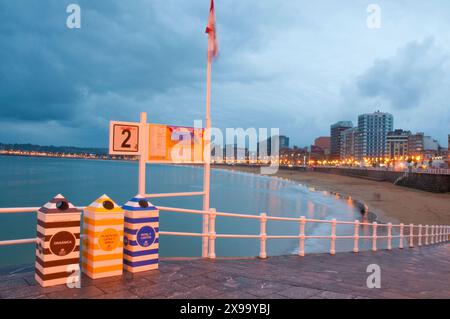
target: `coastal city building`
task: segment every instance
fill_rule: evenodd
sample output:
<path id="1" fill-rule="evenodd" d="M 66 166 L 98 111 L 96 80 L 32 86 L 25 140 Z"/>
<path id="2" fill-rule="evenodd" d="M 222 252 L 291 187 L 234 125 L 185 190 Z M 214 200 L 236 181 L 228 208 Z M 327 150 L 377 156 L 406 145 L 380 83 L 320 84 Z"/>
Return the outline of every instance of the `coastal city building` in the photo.
<path id="1" fill-rule="evenodd" d="M 409 136 L 408 141 L 408 154 L 412 156 L 412 155 L 417 156 L 423 156 L 424 152 L 424 133 L 420 133 L 413 134 Z"/>
<path id="2" fill-rule="evenodd" d="M 448 140 L 447 155 L 447 165 L 450 169 L 450 134 L 448 134 Z"/>
<path id="3" fill-rule="evenodd" d="M 355 158 L 355 149 L 358 131 L 358 127 L 354 127 L 345 130 L 341 132 L 341 138 L 340 155 L 340 159 L 345 161 L 352 160 Z"/>
<path id="4" fill-rule="evenodd" d="M 257 143 L 257 151 L 258 157 L 277 155 L 278 155 L 279 151 L 285 148 L 289 148 L 289 137 L 282 135 L 277 135 L 270 137 L 266 140 Z"/>
<path id="5" fill-rule="evenodd" d="M 294 147 L 296 148 L 284 148 L 280 150 L 280 164 L 283 165 L 305 165 L 307 160 L 307 153 L 308 153 L 306 148 L 300 148 Z"/>
<path id="6" fill-rule="evenodd" d="M 330 129 L 331 143 L 330 158 L 333 160 L 339 160 L 340 158 L 341 142 L 341 132 L 353 127 L 353 123 L 350 121 L 340 121 L 336 123 L 331 125 Z"/>
<path id="7" fill-rule="evenodd" d="M 411 135 L 411 131 L 405 131 L 401 129 L 397 129 L 388 133 L 386 139 L 386 157 L 390 159 L 405 158 L 408 156 L 408 140 Z"/>
<path id="8" fill-rule="evenodd" d="M 248 148 L 242 147 L 238 147 L 238 145 L 236 144 L 227 144 L 223 149 L 223 159 L 228 163 L 245 163 L 248 159 L 249 155 L 249 151 Z"/>
<path id="9" fill-rule="evenodd" d="M 394 122 L 392 114 L 377 111 L 373 113 L 362 114 L 358 116 L 358 136 L 356 146 L 356 155 L 359 160 L 363 160 L 365 158 L 383 158 L 386 154 L 386 143 L 388 132 L 393 131 L 393 122 Z"/>
<path id="10" fill-rule="evenodd" d="M 408 141 L 408 150 L 409 156 L 421 156 L 424 160 L 428 160 L 433 157 L 440 155 L 440 150 L 441 148 L 439 144 L 435 139 L 430 136 L 426 136 L 423 132 L 418 132 L 418 133 L 410 135 Z"/>
<path id="11" fill-rule="evenodd" d="M 220 145 L 216 144 L 212 144 L 211 149 L 211 158 L 213 162 L 218 163 L 222 162 L 224 158 L 223 156 L 224 154 L 223 147 Z"/>
<path id="12" fill-rule="evenodd" d="M 317 147 L 321 148 L 324 152 L 330 152 L 331 146 L 331 137 L 327 136 L 322 136 L 320 137 L 319 137 L 314 140 L 314 146 Z"/>
<path id="13" fill-rule="evenodd" d="M 330 159 L 331 139 L 330 137 L 326 136 L 323 136 L 316 138 L 313 145 L 312 144 L 309 151 L 310 155 L 310 158 L 316 160 L 321 160 L 321 161 Z"/>

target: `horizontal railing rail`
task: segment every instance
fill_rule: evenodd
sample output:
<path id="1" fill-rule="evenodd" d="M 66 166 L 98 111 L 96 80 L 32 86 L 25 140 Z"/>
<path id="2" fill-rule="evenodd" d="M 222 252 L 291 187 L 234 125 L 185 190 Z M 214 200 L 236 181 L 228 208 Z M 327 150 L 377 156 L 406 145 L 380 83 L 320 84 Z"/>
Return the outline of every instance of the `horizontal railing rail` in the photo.
<path id="1" fill-rule="evenodd" d="M 215 242 L 217 238 L 229 238 L 258 239 L 260 243 L 259 258 L 267 258 L 266 243 L 267 239 L 298 239 L 298 255 L 305 256 L 305 240 L 310 239 L 317 239 L 330 240 L 329 254 L 336 254 L 336 241 L 345 239 L 353 241 L 353 250 L 356 254 L 359 250 L 361 238 L 371 240 L 373 251 L 377 251 L 380 239 L 387 240 L 387 249 L 391 251 L 393 238 L 399 239 L 398 248 L 404 248 L 405 242 L 410 247 L 434 244 L 450 241 L 450 225 L 432 225 L 396 224 L 389 223 L 385 224 L 380 224 L 376 222 L 344 221 L 315 219 L 302 216 L 298 218 L 290 217 L 269 216 L 265 213 L 255 214 L 246 214 L 222 212 L 218 212 L 214 209 L 207 211 L 193 209 L 157 206 L 160 211 L 207 216 L 209 220 L 209 231 L 202 233 L 167 231 L 160 231 L 159 235 L 172 236 L 197 237 L 208 238 L 209 246 L 208 257 L 213 259 L 216 257 L 215 250 Z M 215 227 L 217 216 L 235 218 L 259 220 L 260 225 L 259 234 L 216 234 Z M 299 226 L 298 235 L 267 235 L 267 221 L 297 222 Z M 312 223 L 330 224 L 330 235 L 306 235 L 306 225 Z M 0 214 L 13 213 L 29 213 L 38 211 L 39 207 L 14 207 L 12 208 L 0 208 Z M 0 241 L 0 246 L 27 244 L 35 243 L 38 238 L 27 238 L 29 239 L 6 240 Z M 353 225 L 353 234 L 337 235 L 337 225 Z M 361 226 L 371 230 L 370 234 L 360 235 Z M 387 228 L 387 235 L 378 235 L 378 228 Z M 393 234 L 394 229 L 398 230 L 398 235 Z M 84 207 L 77 207 L 83 210 Z"/>

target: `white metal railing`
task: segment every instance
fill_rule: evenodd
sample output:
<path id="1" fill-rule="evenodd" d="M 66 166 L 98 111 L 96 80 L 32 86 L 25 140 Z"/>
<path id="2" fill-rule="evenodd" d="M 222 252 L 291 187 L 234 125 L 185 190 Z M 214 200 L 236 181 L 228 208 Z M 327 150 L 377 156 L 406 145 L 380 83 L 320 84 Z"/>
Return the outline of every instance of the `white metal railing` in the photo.
<path id="1" fill-rule="evenodd" d="M 160 231 L 159 235 L 198 237 L 207 238 L 209 244 L 207 250 L 204 255 L 212 259 L 216 258 L 215 247 L 215 242 L 217 238 L 236 238 L 259 239 L 260 243 L 259 258 L 267 258 L 266 243 L 268 239 L 298 239 L 299 243 L 298 256 L 305 256 L 305 241 L 308 239 L 324 239 L 330 241 L 329 254 L 335 254 L 336 250 L 336 241 L 345 239 L 353 240 L 353 250 L 356 254 L 359 251 L 360 239 L 369 239 L 372 243 L 371 251 L 377 251 L 379 241 L 383 239 L 387 241 L 387 249 L 390 250 L 393 248 L 392 242 L 394 238 L 399 238 L 399 243 L 398 248 L 404 248 L 404 240 L 407 240 L 408 246 L 412 248 L 416 244 L 420 246 L 450 241 L 450 225 L 416 225 L 412 224 L 406 225 L 402 223 L 398 224 L 386 223 L 388 224 L 379 224 L 375 222 L 346 221 L 328 220 L 306 218 L 302 215 L 301 218 L 269 216 L 265 213 L 257 215 L 229 213 L 217 211 L 213 208 L 208 211 L 160 206 L 156 206 L 160 211 L 189 214 L 193 214 L 205 216 L 209 219 L 209 230 L 202 233 L 181 232 L 167 231 Z M 260 224 L 260 230 L 259 234 L 217 234 L 215 230 L 217 216 L 258 220 Z M 267 235 L 267 221 L 276 221 L 295 222 L 299 224 L 299 231 L 298 235 Z M 313 223 L 330 224 L 330 235 L 306 235 L 306 225 Z M 23 208 L 0 208 L 0 214 L 7 213 L 24 213 L 35 212 L 40 208 L 36 207 L 27 207 Z M 0 246 L 26 244 L 36 242 L 36 238 L 30 238 L 28 239 L 8 240 L 0 241 Z M 355 231 L 351 234 L 345 235 L 337 235 L 336 230 L 338 225 L 353 225 Z M 360 235 L 360 226 L 365 226 L 371 228 L 371 234 L 367 235 Z M 378 229 L 383 227 L 387 229 L 387 235 L 378 235 Z M 398 229 L 398 235 L 393 235 L 393 229 Z M 405 235 L 405 227 L 409 231 Z M 85 207 L 77 207 L 81 210 Z"/>

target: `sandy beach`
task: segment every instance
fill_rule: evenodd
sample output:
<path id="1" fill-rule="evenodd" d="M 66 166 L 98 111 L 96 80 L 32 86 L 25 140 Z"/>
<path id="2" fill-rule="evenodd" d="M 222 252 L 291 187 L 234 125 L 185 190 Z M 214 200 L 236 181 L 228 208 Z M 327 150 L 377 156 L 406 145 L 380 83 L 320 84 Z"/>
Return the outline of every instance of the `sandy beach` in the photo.
<path id="1" fill-rule="evenodd" d="M 450 224 L 450 193 L 442 194 L 436 194 L 404 187 L 396 186 L 388 182 L 382 182 L 325 173 L 280 169 L 274 176 L 288 179 L 312 187 L 322 190 L 338 193 L 346 197 L 350 197 L 355 200 L 368 206 L 369 211 L 377 215 L 379 221 L 384 222 L 391 222 L 395 223 L 402 222 L 406 224 L 412 223 L 417 224 Z M 231 170 L 259 174 L 261 169 L 254 167 L 221 165 L 217 165 L 213 168 Z"/>

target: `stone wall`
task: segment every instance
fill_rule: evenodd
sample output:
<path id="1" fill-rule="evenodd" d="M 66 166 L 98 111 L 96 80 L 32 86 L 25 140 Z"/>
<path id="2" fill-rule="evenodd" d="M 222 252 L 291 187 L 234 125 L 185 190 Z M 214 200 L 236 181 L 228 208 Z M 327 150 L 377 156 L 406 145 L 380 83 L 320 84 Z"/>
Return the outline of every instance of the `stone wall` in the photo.
<path id="1" fill-rule="evenodd" d="M 450 175 L 425 174 L 411 173 L 406 176 L 402 178 L 398 181 L 396 185 L 404 186 L 436 193 L 443 193 L 450 192 Z"/>
<path id="2" fill-rule="evenodd" d="M 340 175 L 362 178 L 379 181 L 387 181 L 393 183 L 400 177 L 404 174 L 401 172 L 382 171 L 374 170 L 354 169 L 336 168 L 321 168 L 317 167 L 313 169 L 315 171 Z"/>

